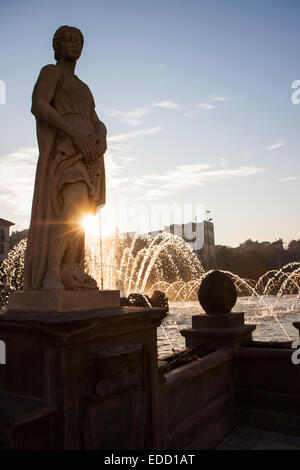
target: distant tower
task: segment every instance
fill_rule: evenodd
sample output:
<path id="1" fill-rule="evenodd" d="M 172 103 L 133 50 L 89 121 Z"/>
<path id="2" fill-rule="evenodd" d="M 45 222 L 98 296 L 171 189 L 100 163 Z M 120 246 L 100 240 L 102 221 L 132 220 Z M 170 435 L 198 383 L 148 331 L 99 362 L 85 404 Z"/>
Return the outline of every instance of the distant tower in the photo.
<path id="1" fill-rule="evenodd" d="M 0 218 L 0 262 L 4 260 L 7 257 L 9 249 L 9 245 L 10 227 L 14 225 L 15 224 L 11 222 L 4 219 Z"/>
<path id="2" fill-rule="evenodd" d="M 204 223 L 204 244 L 202 250 L 200 250 L 200 255 L 199 257 L 205 269 L 209 270 L 216 268 L 216 255 L 215 246 L 214 229 L 214 225 L 212 219 L 204 220 L 203 225 Z"/>
<path id="3" fill-rule="evenodd" d="M 191 222 L 186 224 L 174 224 L 165 227 L 165 231 L 177 235 L 181 237 L 188 243 L 189 243 L 193 251 L 197 256 L 206 270 L 215 269 L 216 267 L 216 253 L 215 249 L 214 228 L 213 219 L 204 220 L 198 223 L 195 217 L 195 222 Z M 184 235 L 192 233 L 197 234 L 198 238 L 201 235 L 202 240 L 201 247 L 198 248 L 194 240 L 190 240 Z"/>

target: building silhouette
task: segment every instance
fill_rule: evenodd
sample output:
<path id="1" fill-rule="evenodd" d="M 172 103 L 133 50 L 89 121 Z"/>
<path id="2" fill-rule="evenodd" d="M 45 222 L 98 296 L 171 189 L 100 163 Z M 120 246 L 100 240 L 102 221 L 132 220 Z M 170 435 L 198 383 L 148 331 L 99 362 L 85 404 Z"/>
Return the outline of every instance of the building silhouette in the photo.
<path id="1" fill-rule="evenodd" d="M 2 261 L 7 257 L 9 249 L 10 249 L 10 239 L 9 241 L 10 233 L 10 227 L 14 225 L 15 224 L 11 222 L 4 219 L 0 218 L 0 261 Z"/>
<path id="2" fill-rule="evenodd" d="M 201 222 L 191 222 L 183 224 L 172 224 L 169 226 L 165 226 L 163 230 L 159 230 L 150 232 L 148 233 L 154 238 L 160 233 L 164 231 L 171 234 L 179 237 L 189 244 L 192 250 L 199 259 L 205 269 L 206 270 L 215 269 L 217 264 L 216 261 L 216 251 L 214 233 L 214 223 L 210 220 L 205 220 Z M 124 232 L 119 234 L 121 238 L 133 240 L 137 232 L 133 231 L 131 232 Z"/>
<path id="3" fill-rule="evenodd" d="M 182 238 L 191 246 L 192 250 L 197 256 L 206 270 L 214 269 L 216 266 L 216 256 L 214 232 L 214 225 L 212 221 L 205 220 L 201 222 L 192 222 L 184 224 L 173 224 L 169 226 L 166 226 L 164 230 L 174 235 L 176 235 Z"/>

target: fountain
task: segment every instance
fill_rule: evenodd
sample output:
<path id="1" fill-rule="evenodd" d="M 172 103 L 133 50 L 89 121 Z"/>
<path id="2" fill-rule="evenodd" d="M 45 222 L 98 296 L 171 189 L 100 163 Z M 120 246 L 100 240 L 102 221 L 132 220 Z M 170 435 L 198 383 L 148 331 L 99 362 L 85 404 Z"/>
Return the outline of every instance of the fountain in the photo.
<path id="1" fill-rule="evenodd" d="M 122 284 L 123 290 L 126 295 L 133 291 L 149 295 L 163 282 L 169 285 L 179 282 L 186 284 L 197 281 L 202 278 L 205 272 L 199 260 L 185 241 L 179 237 L 162 231 L 154 239 L 148 234 L 136 234 L 133 239 L 127 238 L 121 238 L 117 232 L 114 237 L 103 240 L 103 258 L 102 265 L 105 288 L 114 288 L 117 281 Z M 100 268 L 101 264 L 98 238 L 88 234 L 86 248 L 86 269 L 100 284 Z"/>
<path id="2" fill-rule="evenodd" d="M 9 295 L 15 291 L 19 291 L 23 289 L 24 271 L 24 262 L 25 252 L 27 244 L 27 238 L 23 238 L 10 250 L 6 259 L 4 259 L 0 267 L 0 281 L 1 285 L 0 294 L 0 305 L 3 306 L 7 304 Z"/>
<path id="3" fill-rule="evenodd" d="M 199 260 L 185 241 L 175 235 L 163 232 L 153 238 L 148 234 L 136 234 L 133 240 L 121 238 L 117 232 L 113 238 L 105 240 L 104 257 L 104 287 L 109 288 L 114 288 L 116 282 L 121 284 L 125 295 L 133 291 L 150 296 L 156 290 L 164 291 L 173 305 L 181 304 L 192 308 L 191 302 L 196 302 L 198 290 L 204 276 L 206 274 Z M 300 311 L 300 262 L 290 263 L 278 270 L 268 271 L 256 281 L 244 279 L 237 275 L 228 271 L 223 271 L 231 277 L 237 289 L 239 299 L 237 308 L 242 309 L 252 314 L 255 322 L 257 318 L 272 317 L 281 325 L 278 319 L 278 314 L 295 313 Z M 99 280 L 99 240 L 90 236 L 87 248 L 87 267 L 92 276 Z M 290 339 L 289 333 L 283 329 L 285 336 Z"/>
<path id="4" fill-rule="evenodd" d="M 86 269 L 96 280 L 99 286 L 103 283 L 105 289 L 115 288 L 117 283 L 122 289 L 125 296 L 132 292 L 142 293 L 150 296 L 157 289 L 166 293 L 171 302 L 189 302 L 197 300 L 197 293 L 203 277 L 206 273 L 200 261 L 185 241 L 179 237 L 163 231 L 153 238 L 148 234 L 136 234 L 133 239 L 127 238 L 122 238 L 118 235 L 103 240 L 103 258 L 101 262 L 99 238 L 94 235 L 86 234 L 86 252 L 85 265 Z M 268 271 L 256 281 L 244 279 L 230 271 L 223 271 L 231 277 L 234 282 L 238 292 L 238 296 L 247 298 L 249 305 L 254 298 L 260 306 L 264 305 L 269 313 L 275 310 L 284 296 L 293 296 L 294 301 L 289 308 L 293 311 L 300 296 L 300 262 L 294 262 L 286 265 L 280 269 Z M 19 243 L 12 248 L 0 268 L 0 276 L 2 288 L 11 291 L 22 290 L 23 277 L 24 254 L 26 247 L 27 239 L 23 238 Z M 265 301 L 269 295 L 276 299 L 271 308 Z M 2 304 L 6 303 L 4 298 Z"/>
<path id="5" fill-rule="evenodd" d="M 99 235 L 86 232 L 86 254 L 85 263 L 87 272 L 96 279 L 99 287 L 103 285 L 105 289 L 119 288 L 122 296 L 127 296 L 133 292 L 151 296 L 156 289 L 167 294 L 170 304 L 170 314 L 158 331 L 159 349 L 160 354 L 184 348 L 184 342 L 179 329 L 189 326 L 192 314 L 203 312 L 197 301 L 197 294 L 205 272 L 199 260 L 185 241 L 177 236 L 163 231 L 153 238 L 148 234 L 136 234 L 133 239 L 122 237 L 117 231 L 114 236 L 103 239 L 102 250 L 100 250 Z M 294 333 L 291 324 L 295 316 L 300 310 L 300 262 L 290 263 L 278 270 L 268 271 L 256 281 L 244 279 L 233 273 L 224 270 L 231 278 L 236 286 L 239 298 L 235 310 L 245 311 L 248 323 L 258 323 L 258 332 L 254 333 L 263 339 L 270 337 L 291 339 Z M 5 305 L 10 292 L 22 289 L 23 276 L 24 253 L 26 246 L 26 237 L 12 249 L 0 268 L 0 275 L 2 287 L 0 294 L 1 305 Z M 273 321 L 272 331 L 267 331 L 266 325 Z"/>

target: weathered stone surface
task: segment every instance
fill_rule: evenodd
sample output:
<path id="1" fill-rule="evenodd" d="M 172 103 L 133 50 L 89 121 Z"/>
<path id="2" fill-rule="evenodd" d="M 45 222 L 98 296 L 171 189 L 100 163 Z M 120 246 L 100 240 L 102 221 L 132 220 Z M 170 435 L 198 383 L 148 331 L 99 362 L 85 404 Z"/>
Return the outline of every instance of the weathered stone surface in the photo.
<path id="1" fill-rule="evenodd" d="M 143 345 L 139 343 L 110 348 L 100 352 L 90 363 L 89 367 L 91 376 L 95 377 L 98 373 L 92 369 L 102 370 L 101 378 L 90 392 L 86 395 L 87 403 L 83 411 L 83 421 L 81 426 L 83 434 L 85 449 L 128 450 L 140 450 L 144 448 L 146 428 L 146 405 L 147 401 L 144 371 L 146 358 Z M 99 423 L 105 423 L 105 427 Z"/>
<path id="2" fill-rule="evenodd" d="M 37 399 L 31 397 L 0 391 L 0 449 L 42 449 L 49 448 L 50 444 L 50 425 L 51 418 L 56 410 L 54 406 L 49 401 Z M 35 434 L 35 439 L 30 438 L 30 432 Z"/>
<path id="3" fill-rule="evenodd" d="M 120 307 L 120 292 L 117 290 L 108 290 L 104 291 L 94 290 L 66 291 L 68 290 L 52 291 L 40 290 L 42 291 L 25 291 L 12 293 L 9 298 L 8 303 L 8 311 L 31 312 L 65 312 L 69 311 L 72 312 L 92 310 L 98 310 L 102 308 Z"/>
<path id="4" fill-rule="evenodd" d="M 58 449 L 107 448 L 157 448 L 158 425 L 158 391 L 157 346 L 156 330 L 165 314 L 162 309 L 138 308 L 124 308 L 120 307 L 95 311 L 27 313 L 5 311 L 0 316 L 1 339 L 6 343 L 6 365 L 1 367 L 0 390 L 9 393 L 34 397 L 38 400 L 47 401 L 56 408 L 50 419 L 40 424 L 39 433 L 52 436 L 46 448 Z M 37 420 L 28 424 L 26 449 L 37 439 L 34 432 Z M 19 440 L 18 448 L 24 448 Z"/>
<path id="5" fill-rule="evenodd" d="M 278 349 L 250 348 L 244 347 L 239 350 L 239 354 L 235 361 L 235 367 L 236 409 L 237 407 L 240 422 L 251 426 L 255 426 L 274 431 L 300 435 L 300 412 L 299 408 L 300 396 L 300 382 L 299 367 L 294 365 L 291 360 L 293 350 L 283 349 Z"/>
<path id="6" fill-rule="evenodd" d="M 48 402 L 20 395 L 0 391 L 0 429 L 3 431 L 9 432 L 14 429 L 29 422 L 43 417 L 54 412 L 56 408 Z"/>
<path id="7" fill-rule="evenodd" d="M 208 350 L 213 351 L 225 347 L 236 349 L 248 344 L 252 341 L 252 332 L 257 327 L 254 325 L 240 325 L 233 328 L 201 328 L 197 329 L 193 328 L 179 331 L 186 339 L 186 346 L 190 348 L 200 345 L 204 345 Z"/>
<path id="8" fill-rule="evenodd" d="M 230 277 L 221 271 L 214 271 L 206 275 L 202 281 L 198 293 L 198 298 L 201 305 L 207 314 L 213 315 L 229 314 L 236 302 L 237 296 L 237 292 L 234 284 Z"/>
<path id="9" fill-rule="evenodd" d="M 300 450 L 300 438 L 297 436 L 275 432 L 253 427 L 246 426 L 242 425 L 243 426 L 238 426 L 222 441 L 218 445 L 215 450 L 272 450 L 274 451 L 279 450 Z"/>
<path id="10" fill-rule="evenodd" d="M 224 329 L 233 328 L 244 324 L 244 312 L 234 312 L 230 314 L 216 315 L 193 315 L 192 320 L 192 327 L 196 329 L 203 328 L 220 328 L 218 329 L 226 328 Z"/>
<path id="11" fill-rule="evenodd" d="M 161 382 L 160 393 L 161 399 L 160 404 L 161 410 L 160 414 L 165 419 L 161 424 L 164 431 L 163 435 L 164 449 L 211 449 L 235 426 L 234 399 L 232 365 L 232 352 L 227 350 L 220 350 L 169 372 L 164 375 L 165 381 Z"/>

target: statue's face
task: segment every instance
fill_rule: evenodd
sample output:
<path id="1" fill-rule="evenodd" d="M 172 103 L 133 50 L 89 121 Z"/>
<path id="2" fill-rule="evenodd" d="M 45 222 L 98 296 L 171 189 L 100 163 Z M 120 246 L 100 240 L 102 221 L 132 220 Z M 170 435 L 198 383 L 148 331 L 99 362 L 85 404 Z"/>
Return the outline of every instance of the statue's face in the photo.
<path id="1" fill-rule="evenodd" d="M 78 60 L 81 54 L 82 49 L 82 45 L 81 38 L 80 34 L 75 31 L 69 30 L 64 33 L 63 37 L 60 42 L 59 47 L 59 49 L 60 55 L 67 59 L 76 60 Z"/>

